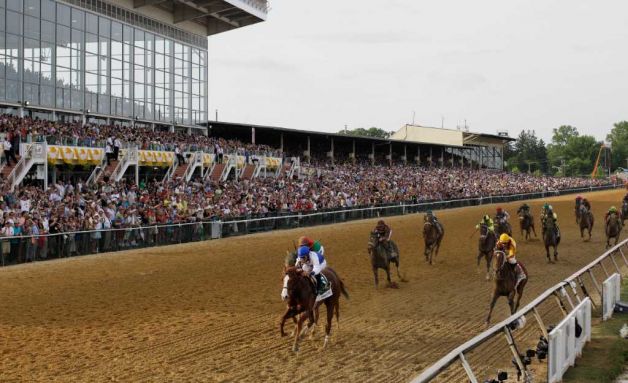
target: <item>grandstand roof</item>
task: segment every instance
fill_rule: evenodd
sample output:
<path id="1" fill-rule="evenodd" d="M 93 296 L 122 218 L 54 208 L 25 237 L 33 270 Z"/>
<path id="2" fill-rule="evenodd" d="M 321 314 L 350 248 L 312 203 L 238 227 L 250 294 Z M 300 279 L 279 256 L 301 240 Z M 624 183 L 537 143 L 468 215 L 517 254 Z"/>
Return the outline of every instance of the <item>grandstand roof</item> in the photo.
<path id="1" fill-rule="evenodd" d="M 268 0 L 111 0 L 111 3 L 127 8 L 144 15 L 175 26 L 196 34 L 211 35 L 265 21 L 269 10 Z"/>
<path id="2" fill-rule="evenodd" d="M 342 139 L 354 139 L 370 141 L 381 144 L 384 143 L 398 143 L 405 144 L 409 143 L 462 148 L 466 145 L 460 145 L 441 143 L 413 141 L 391 138 L 378 138 L 346 134 L 294 129 L 272 126 L 216 121 L 210 121 L 207 123 L 209 135 L 213 131 L 219 130 L 224 131 L 228 130 L 241 132 L 244 130 L 248 131 L 252 128 L 256 128 L 256 133 L 260 133 L 264 131 L 282 133 L 299 134 L 323 137 L 332 137 Z M 480 133 L 473 133 L 472 136 L 483 138 L 477 142 L 473 142 L 465 140 L 464 144 L 486 144 L 486 140 L 499 140 L 502 145 L 515 140 L 514 138 Z"/>

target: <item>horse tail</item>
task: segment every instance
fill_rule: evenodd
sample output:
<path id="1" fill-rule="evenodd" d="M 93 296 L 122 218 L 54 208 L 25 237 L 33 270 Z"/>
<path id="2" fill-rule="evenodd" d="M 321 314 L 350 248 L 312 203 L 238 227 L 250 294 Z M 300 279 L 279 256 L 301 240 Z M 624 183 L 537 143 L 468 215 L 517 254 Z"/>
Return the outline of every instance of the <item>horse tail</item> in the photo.
<path id="1" fill-rule="evenodd" d="M 344 295 L 346 299 L 350 299 L 349 295 L 346 289 L 345 288 L 343 281 L 339 278 L 338 278 L 340 290 L 342 294 L 343 295 Z"/>

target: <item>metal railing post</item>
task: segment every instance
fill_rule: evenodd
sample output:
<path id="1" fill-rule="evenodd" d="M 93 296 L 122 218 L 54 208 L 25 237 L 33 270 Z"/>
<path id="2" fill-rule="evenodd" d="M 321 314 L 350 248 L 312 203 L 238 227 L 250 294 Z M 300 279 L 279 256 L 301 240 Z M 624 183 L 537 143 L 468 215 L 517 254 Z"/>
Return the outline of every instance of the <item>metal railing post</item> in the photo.
<path id="1" fill-rule="evenodd" d="M 477 379 L 474 374 L 463 353 L 459 353 L 459 358 L 466 373 L 470 381 L 470 383 L 478 383 Z"/>

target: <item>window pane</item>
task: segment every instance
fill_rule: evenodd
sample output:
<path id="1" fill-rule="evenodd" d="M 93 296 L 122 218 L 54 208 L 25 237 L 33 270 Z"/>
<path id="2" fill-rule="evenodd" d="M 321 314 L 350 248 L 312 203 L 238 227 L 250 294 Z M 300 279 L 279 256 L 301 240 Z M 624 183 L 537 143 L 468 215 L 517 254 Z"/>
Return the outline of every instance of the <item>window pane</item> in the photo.
<path id="1" fill-rule="evenodd" d="M 81 10 L 74 8 L 73 7 L 71 12 L 72 22 L 72 28 L 83 30 L 84 28 L 84 24 L 85 12 Z"/>
<path id="2" fill-rule="evenodd" d="M 85 38 L 86 39 L 85 44 L 85 51 L 91 53 L 98 54 L 99 43 L 98 40 L 98 36 L 90 33 L 86 33 Z"/>
<path id="3" fill-rule="evenodd" d="M 60 3 L 57 3 L 57 23 L 62 25 L 69 26 L 71 25 L 71 11 L 69 7 Z"/>
<path id="4" fill-rule="evenodd" d="M 9 32 L 21 35 L 22 33 L 22 15 L 11 11 L 7 11 L 6 14 L 7 21 L 6 23 L 7 29 L 5 29 Z"/>
<path id="5" fill-rule="evenodd" d="M 58 46 L 70 47 L 70 28 L 65 26 L 57 25 L 57 34 L 56 41 Z"/>
<path id="6" fill-rule="evenodd" d="M 39 0 L 25 0 L 25 2 L 24 13 L 35 17 L 39 18 L 40 2 Z"/>
<path id="7" fill-rule="evenodd" d="M 110 37 L 111 31 L 111 24 L 110 20 L 103 17 L 99 17 L 99 34 L 102 36 L 106 37 Z"/>
<path id="8" fill-rule="evenodd" d="M 6 3 L 7 8 L 13 10 L 20 12 L 22 12 L 22 0 L 7 0 Z"/>
<path id="9" fill-rule="evenodd" d="M 111 22 L 111 38 L 117 41 L 122 41 L 122 24 L 121 24 L 117 22 Z"/>
<path id="10" fill-rule="evenodd" d="M 55 41 L 55 24 L 51 22 L 42 20 L 41 25 L 41 36 L 42 40 L 54 43 Z"/>
<path id="11" fill-rule="evenodd" d="M 42 18 L 46 20 L 55 21 L 55 0 L 41 0 L 41 12 Z"/>
<path id="12" fill-rule="evenodd" d="M 89 32 L 94 34 L 98 34 L 98 16 L 95 15 L 90 13 L 86 13 L 86 21 L 85 30 Z"/>
<path id="13" fill-rule="evenodd" d="M 40 20 L 37 18 L 29 16 L 25 16 L 24 19 L 24 30 L 25 36 L 30 37 L 35 39 L 39 39 L 40 37 Z"/>

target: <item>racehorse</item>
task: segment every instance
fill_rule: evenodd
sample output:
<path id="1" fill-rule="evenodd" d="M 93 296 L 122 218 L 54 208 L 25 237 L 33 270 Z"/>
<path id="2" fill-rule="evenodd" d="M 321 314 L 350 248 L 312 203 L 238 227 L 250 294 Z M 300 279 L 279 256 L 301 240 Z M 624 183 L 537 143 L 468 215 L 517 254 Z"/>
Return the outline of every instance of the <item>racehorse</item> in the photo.
<path id="1" fill-rule="evenodd" d="M 496 244 L 497 240 L 494 234 L 489 232 L 488 227 L 485 223 L 480 223 L 480 235 L 478 243 L 478 247 L 477 266 L 479 266 L 481 258 L 484 257 L 486 260 L 486 267 L 487 269 L 486 280 L 490 280 L 491 268 L 491 263 L 493 256 L 493 250 Z"/>
<path id="2" fill-rule="evenodd" d="M 508 221 L 506 219 L 502 218 L 495 217 L 495 230 L 498 237 L 502 234 L 505 233 L 509 235 L 510 236 L 512 236 L 512 227 Z"/>
<path id="3" fill-rule="evenodd" d="M 579 226 L 581 234 L 581 238 L 585 239 L 584 238 L 584 234 L 585 228 L 588 232 L 588 240 L 592 239 L 591 238 L 591 234 L 594 223 L 594 216 L 584 205 L 580 205 L 580 213 Z"/>
<path id="4" fill-rule="evenodd" d="M 492 312 L 496 302 L 499 297 L 503 296 L 507 297 L 511 315 L 515 313 L 519 307 L 521 298 L 528 278 L 521 281 L 515 290 L 517 278 L 515 269 L 515 265 L 508 263 L 504 252 L 500 250 L 495 250 L 494 259 L 495 257 L 495 284 L 487 318 L 486 321 L 486 325 L 489 325 Z M 529 275 L 523 264 L 519 262 L 519 264 L 527 277 Z M 515 296 L 517 296 L 516 305 L 515 302 Z"/>
<path id="5" fill-rule="evenodd" d="M 554 260 L 557 261 L 558 253 L 558 246 L 560 242 L 560 238 L 558 235 L 556 226 L 554 221 L 552 217 L 548 217 L 542 222 L 543 228 L 543 236 L 546 253 L 547 258 L 549 263 L 553 263 L 550 256 L 549 248 L 552 247 L 553 249 Z"/>
<path id="6" fill-rule="evenodd" d="M 371 232 L 368 244 L 368 251 L 371 262 L 376 288 L 378 287 L 378 269 L 383 269 L 386 273 L 388 283 L 388 287 L 396 287 L 395 283 L 391 282 L 390 271 L 390 263 L 395 264 L 398 278 L 402 280 L 399 270 L 400 257 L 397 245 L 392 241 L 390 241 L 390 246 L 395 254 L 396 256 L 388 253 L 383 245 L 379 240 L 379 235 L 375 232 Z"/>
<path id="7" fill-rule="evenodd" d="M 537 237 L 533 217 L 531 213 L 520 212 L 519 215 L 520 228 L 522 237 L 523 237 L 525 232 L 525 240 L 529 240 L 531 236 L 531 232 L 533 232 L 535 237 Z"/>
<path id="8" fill-rule="evenodd" d="M 284 284 L 281 298 L 288 301 L 288 308 L 281 321 L 280 326 L 280 330 L 281 336 L 285 336 L 284 328 L 285 320 L 299 316 L 299 318 L 296 323 L 296 329 L 294 335 L 293 351 L 298 353 L 300 340 L 318 320 L 318 308 L 322 302 L 325 304 L 327 312 L 327 321 L 325 329 L 325 336 L 323 348 L 327 347 L 331 331 L 331 323 L 335 312 L 337 321 L 339 324 L 339 314 L 340 294 L 344 295 L 348 300 L 349 296 L 343 283 L 334 270 L 328 267 L 322 271 L 330 284 L 332 289 L 332 295 L 322 301 L 316 302 L 316 288 L 308 276 L 303 275 L 302 271 L 292 266 L 285 268 L 284 279 Z M 303 329 L 303 323 L 308 320 L 307 326 Z"/>
<path id="9" fill-rule="evenodd" d="M 628 201 L 623 201 L 622 204 L 622 217 L 621 215 L 622 223 L 622 227 L 624 223 L 628 216 Z"/>
<path id="10" fill-rule="evenodd" d="M 622 224 L 620 219 L 617 214 L 611 214 L 608 218 L 606 222 L 605 232 L 607 237 L 606 248 L 610 248 L 611 246 L 610 242 L 612 238 L 615 238 L 615 245 L 617 245 L 622 229 Z"/>
<path id="11" fill-rule="evenodd" d="M 433 223 L 429 221 L 425 221 L 423 228 L 423 236 L 425 245 L 425 249 L 424 253 L 426 261 L 431 265 L 433 264 L 433 258 L 437 256 L 445 231 L 441 223 L 440 227 L 442 231 L 439 233 L 436 223 Z"/>

